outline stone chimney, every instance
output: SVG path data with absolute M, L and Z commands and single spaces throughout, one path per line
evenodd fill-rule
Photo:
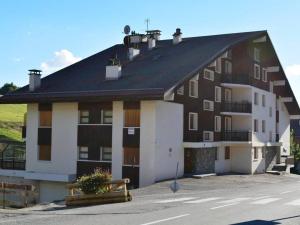
M 115 80 L 119 79 L 120 76 L 121 78 L 121 72 L 122 68 L 120 62 L 117 57 L 116 55 L 109 60 L 109 64 L 106 67 L 106 79 L 109 80 Z
M 182 34 L 180 28 L 177 28 L 175 33 L 173 35 L 173 44 L 177 44 L 181 42 L 182 40 Z
M 138 56 L 140 54 L 140 50 L 138 48 L 130 47 L 128 50 L 128 57 L 131 62 L 136 56 Z
M 151 35 L 148 39 L 148 49 L 151 50 L 156 47 L 156 39 L 152 36 Z
M 29 91 L 31 91 L 31 92 L 36 90 L 37 89 L 41 86 L 41 72 L 43 71 L 35 69 L 31 69 L 30 71 L 29 69 Z

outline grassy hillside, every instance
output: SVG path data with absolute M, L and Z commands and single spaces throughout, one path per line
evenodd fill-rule
M 0 105 L 0 139 L 7 139 L 11 140 L 20 141 L 21 139 L 21 127 L 23 124 L 24 113 L 26 112 L 26 105 L 22 105 L 16 104 L 17 105 L 12 104 L 9 104 L 5 105 Z

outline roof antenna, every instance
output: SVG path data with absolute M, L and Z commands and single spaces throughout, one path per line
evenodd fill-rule
M 148 17 L 146 20 L 145 18 L 146 27 L 147 25 L 147 30 L 146 31 L 150 30 L 149 29 L 150 19 Z

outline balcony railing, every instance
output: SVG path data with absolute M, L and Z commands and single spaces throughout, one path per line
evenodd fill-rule
M 222 141 L 243 141 L 248 142 L 252 140 L 252 133 L 248 131 L 226 131 L 222 132 Z
M 234 102 L 224 102 L 223 104 L 222 102 L 221 111 L 224 112 L 230 112 L 247 113 L 252 113 L 252 104 L 248 102 L 240 102 L 242 103 Z
M 0 156 L 0 169 L 23 170 L 25 170 L 26 159 L 25 156 L 25 143 L 9 141 L 5 140 L 0 140 L 1 145 L 0 146 L 0 151 L 1 149 Z
M 223 74 L 222 77 L 222 83 L 226 83 L 239 84 L 243 84 L 247 85 L 251 84 L 252 79 L 251 78 L 249 75 L 243 75 L 245 74 L 237 75 L 227 74 Z
M 19 170 L 25 170 L 26 161 L 25 160 L 13 159 L 0 159 L 0 169 L 4 169 Z

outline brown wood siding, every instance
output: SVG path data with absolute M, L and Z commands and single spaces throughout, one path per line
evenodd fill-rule
M 140 110 L 138 109 L 125 109 L 124 112 L 124 126 L 127 127 L 140 127 Z
M 89 174 L 93 173 L 95 169 L 99 168 L 103 170 L 111 172 L 111 163 L 109 162 L 99 162 L 81 161 L 77 161 L 77 177 L 81 177 L 80 176 Z
M 50 103 L 40 103 L 38 106 L 39 111 L 52 111 L 52 104 Z
M 128 134 L 128 130 L 131 128 L 123 128 L 123 147 L 134 147 L 139 148 L 140 144 L 140 128 L 133 128 L 134 130 L 134 134 Z
M 51 145 L 51 143 L 52 129 L 50 128 L 38 128 L 38 145 Z
M 87 110 L 89 113 L 89 124 L 100 124 L 101 122 L 101 110 L 112 110 L 112 102 L 101 102 L 99 103 L 79 103 L 78 105 L 78 109 L 81 110 Z
M 140 102 L 138 101 L 125 101 L 123 105 L 123 108 L 126 109 L 140 109 Z
M 110 125 L 78 125 L 78 146 L 86 146 L 93 145 L 111 147 L 112 145 L 112 126 Z
M 125 166 L 123 166 L 122 169 L 122 178 L 128 178 L 130 179 L 129 188 L 138 188 L 139 186 L 139 167 Z

